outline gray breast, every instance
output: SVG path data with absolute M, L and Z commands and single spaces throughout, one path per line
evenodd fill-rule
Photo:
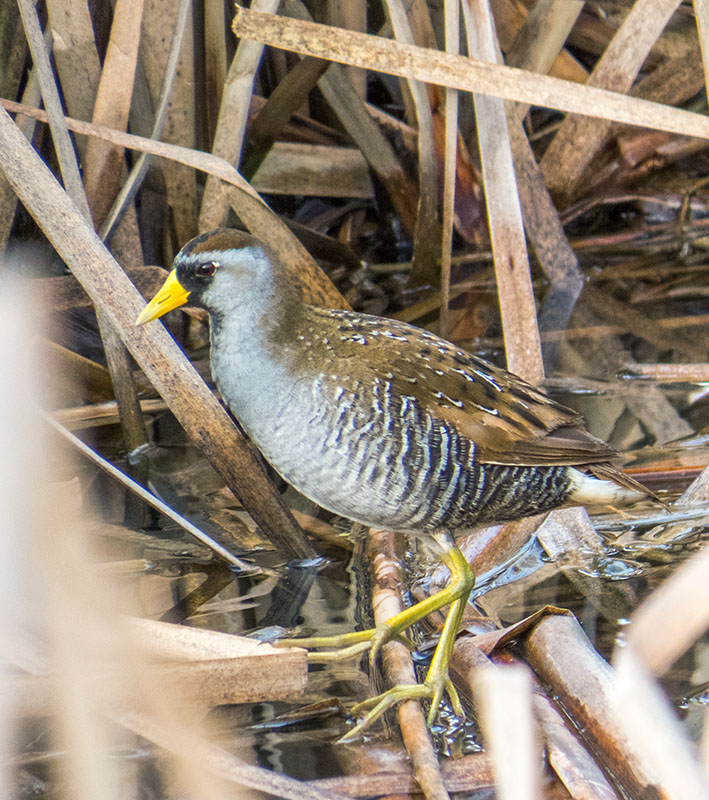
M 345 388 L 320 375 L 308 381 L 287 379 L 263 381 L 252 373 L 254 385 L 233 397 L 224 396 L 244 427 L 271 465 L 296 489 L 326 509 L 368 525 L 402 531 L 469 528 L 486 521 L 512 519 L 559 505 L 568 490 L 566 468 L 531 468 L 476 464 L 474 443 L 421 408 L 414 398 L 393 393 L 389 383 L 382 381 L 372 392 L 370 387 Z

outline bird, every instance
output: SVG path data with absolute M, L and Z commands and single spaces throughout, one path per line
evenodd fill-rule
M 135 321 L 143 325 L 187 303 L 209 312 L 211 374 L 224 402 L 271 466 L 295 489 L 325 509 L 368 526 L 426 538 L 436 544 L 451 575 L 449 585 L 430 598 L 403 611 L 376 628 L 329 637 L 288 640 L 312 648 L 332 647 L 347 655 L 368 651 L 372 660 L 389 639 L 405 639 L 405 630 L 434 610 L 451 605 L 424 683 L 414 686 L 397 686 L 354 709 L 366 713 L 350 739 L 402 698 L 430 698 L 429 724 L 433 722 L 445 692 L 459 715 L 464 712 L 448 674 L 448 661 L 475 577 L 454 540 L 457 532 L 549 511 L 562 506 L 630 503 L 651 493 L 612 464 L 618 453 L 585 430 L 582 416 L 549 398 L 541 389 L 427 331 L 397 320 L 307 304 L 281 259 L 268 244 L 245 232 L 221 228 L 195 237 L 180 249 L 165 283 Z

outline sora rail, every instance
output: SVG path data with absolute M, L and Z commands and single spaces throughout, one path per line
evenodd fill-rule
M 511 520 L 568 505 L 629 502 L 645 494 L 644 489 L 609 463 L 617 453 L 584 430 L 581 418 L 525 381 L 421 329 L 389 319 L 307 305 L 276 254 L 266 244 L 245 233 L 223 228 L 197 237 L 181 248 L 167 281 L 137 319 L 140 325 L 186 303 L 207 309 L 210 317 L 212 374 L 223 399 L 270 464 L 299 491 L 326 509 L 364 524 L 435 539 L 451 572 L 451 582 L 443 591 L 395 616 L 380 628 L 332 637 L 297 640 L 308 647 L 344 647 L 347 654 L 369 650 L 372 659 L 387 640 L 400 637 L 408 627 L 435 609 L 452 604 L 424 685 L 394 688 L 358 708 L 373 708 L 354 733 L 403 697 L 430 697 L 432 722 L 446 690 L 457 713 L 463 712 L 448 676 L 448 663 L 458 626 L 473 583 L 471 570 L 452 539 L 454 532 L 490 522 Z

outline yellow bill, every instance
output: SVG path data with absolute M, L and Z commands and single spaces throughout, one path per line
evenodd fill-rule
M 186 303 L 190 293 L 179 283 L 175 269 L 173 269 L 168 276 L 165 282 L 158 292 L 146 306 L 135 321 L 136 326 L 141 325 L 158 318 L 170 311 L 183 305 Z

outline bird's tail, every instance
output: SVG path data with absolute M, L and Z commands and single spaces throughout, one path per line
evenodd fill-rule
M 575 468 L 570 469 L 572 489 L 568 499 L 574 504 L 587 505 L 624 505 L 633 503 L 648 497 L 664 505 L 663 501 L 653 492 L 619 469 L 609 464 L 593 464 L 586 467 L 591 474 L 587 474 Z

